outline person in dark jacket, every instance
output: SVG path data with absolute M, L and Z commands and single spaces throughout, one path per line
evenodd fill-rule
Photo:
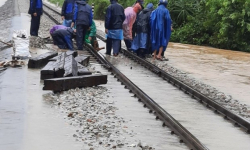
M 70 27 L 73 19 L 73 17 L 74 13 L 73 15 L 75 0 L 65 0 L 63 4 L 61 14 L 63 22 L 63 25 L 67 27 Z
M 105 32 L 107 35 L 106 49 L 106 53 L 107 55 L 111 55 L 111 50 L 113 47 L 113 55 L 117 57 L 121 48 L 121 41 L 123 38 L 123 28 L 122 26 L 125 19 L 124 8 L 119 4 L 118 4 L 117 0 L 110 0 L 111 4 L 107 9 L 106 11 L 105 22 Z
M 51 34 L 52 37 L 55 44 L 56 45 L 61 49 L 67 49 L 74 50 L 73 45 L 72 39 L 74 38 L 75 34 L 75 32 L 73 28 L 68 27 L 66 28 L 58 29 Z
M 30 0 L 30 5 L 28 13 L 31 15 L 31 19 L 30 34 L 32 36 L 38 36 L 38 32 L 40 24 L 40 20 L 41 16 L 43 13 L 43 4 L 42 0 Z
M 136 19 L 134 24 L 133 25 L 132 32 L 132 36 L 134 39 L 135 35 L 137 28 L 136 29 L 137 25 L 136 27 L 137 21 L 137 19 Z M 144 8 L 143 3 L 144 5 L 144 0 L 136 0 L 136 1 L 133 5 L 133 6 L 137 3 L 139 3 L 142 9 L 141 10 L 145 9 Z M 139 13 L 141 12 L 137 13 L 137 16 Z M 137 17 L 138 19 L 138 16 Z
M 136 35 L 133 41 L 131 48 L 133 51 L 137 53 L 137 55 L 144 58 L 145 56 L 145 54 L 147 54 L 151 53 L 150 46 L 151 48 L 150 36 L 150 16 L 153 10 L 153 4 L 151 3 L 149 3 L 146 8 L 147 9 L 142 10 L 139 14 L 137 19 L 138 21 L 136 25 L 137 31 L 136 30 Z
M 76 28 L 76 41 L 78 50 L 83 50 L 83 44 L 85 37 L 86 32 L 88 31 L 89 27 L 91 27 L 92 23 L 93 16 L 92 11 L 92 7 L 87 4 L 86 0 L 80 0 L 75 2 L 74 10 L 74 14 L 73 21 L 71 26 L 73 27 L 75 24 Z

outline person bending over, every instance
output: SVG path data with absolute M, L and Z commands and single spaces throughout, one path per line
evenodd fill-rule
M 75 30 L 69 27 L 62 29 L 58 29 L 54 31 L 51 35 L 56 46 L 57 44 L 58 48 L 63 49 L 67 49 L 74 50 L 73 45 L 72 39 L 75 37 Z

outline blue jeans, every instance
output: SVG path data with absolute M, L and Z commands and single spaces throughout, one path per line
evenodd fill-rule
M 63 22 L 62 26 L 63 25 L 67 27 L 71 27 L 72 20 L 68 20 L 64 19 Z
M 121 40 L 117 39 L 113 39 L 108 37 L 106 43 L 106 53 L 107 55 L 111 55 L 111 50 L 113 47 L 113 54 L 117 55 L 117 53 L 118 55 L 121 47 Z

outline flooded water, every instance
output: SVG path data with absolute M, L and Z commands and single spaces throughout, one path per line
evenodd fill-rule
M 0 0 L 0 7 L 2 7 L 5 3 L 7 0 Z
M 135 133 L 135 137 L 125 137 L 130 141 L 137 143 L 140 141 L 143 143 L 146 143 L 151 146 L 157 150 L 164 150 L 168 149 L 175 150 L 184 149 L 188 149 L 185 144 L 179 143 L 179 139 L 177 137 L 170 134 L 171 130 L 166 127 L 162 127 L 162 121 L 156 121 L 154 115 L 150 114 L 148 109 L 143 107 L 143 104 L 139 102 L 137 98 L 133 97 L 133 94 L 131 93 L 120 84 L 109 72 L 104 72 L 98 65 L 95 69 L 103 71 L 100 72 L 109 74 L 108 79 L 108 84 L 104 85 L 103 86 L 108 88 L 110 93 L 108 100 L 115 102 L 115 106 L 120 109 L 116 113 L 121 116 L 126 120 L 128 120 L 127 125 L 129 130 L 131 130 Z M 122 149 L 130 149 L 125 147 Z
M 1 85 L 0 115 L 0 149 L 9 150 L 17 149 L 20 150 L 31 150 L 35 149 L 39 150 L 50 149 L 55 149 L 56 146 L 59 149 L 80 149 L 81 145 L 74 140 L 71 133 L 75 131 L 74 127 L 70 125 L 65 123 L 63 119 L 60 115 L 57 110 L 52 109 L 50 104 L 43 100 L 43 94 L 48 93 L 43 91 L 42 90 L 42 84 L 40 81 L 40 69 L 36 69 L 30 70 L 25 66 L 22 68 L 10 68 L 6 70 L 3 74 L 1 78 Z
M 72 134 L 76 129 L 72 126 L 66 123 L 57 110 L 52 109 L 50 104 L 43 100 L 43 94 L 48 93 L 43 91 L 42 90 L 43 83 L 40 80 L 40 69 L 28 69 L 27 65 L 20 68 L 9 68 L 0 74 L 0 150 L 28 150 L 61 149 L 61 150 L 65 149 L 79 150 L 83 146 L 72 138 Z M 15 30 L 24 30 L 29 31 L 30 19 L 28 14 L 21 14 L 13 17 L 11 21 L 12 22 L 10 32 L 4 36 L 11 40 L 11 33 Z M 0 61 L 11 59 L 12 48 L 11 48 L 0 51 Z M 31 53 L 34 55 L 45 53 L 45 50 L 34 49 L 30 49 Z
M 191 76 L 196 78 L 201 81 L 216 88 L 225 93 L 233 96 L 233 98 L 237 99 L 241 102 L 250 105 L 250 93 L 248 90 L 250 87 L 250 53 L 241 52 L 226 50 L 212 48 L 199 46 L 189 45 L 174 43 L 170 43 L 165 55 L 171 60 L 167 63 L 177 68 L 186 72 Z
M 107 58 L 123 73 L 133 82 L 137 85 L 154 100 L 169 113 L 195 136 L 204 144 L 210 149 L 217 150 L 225 150 L 234 149 L 232 150 L 250 149 L 250 144 L 248 141 L 250 140 L 250 136 L 243 131 L 239 128 L 234 127 L 234 125 L 229 122 L 222 117 L 218 115 L 214 114 L 214 112 L 208 109 L 195 100 L 167 82 L 158 77 L 158 76 L 137 64 L 127 58 L 117 57 L 119 58 L 111 57 Z M 237 140 L 237 144 L 233 143 Z

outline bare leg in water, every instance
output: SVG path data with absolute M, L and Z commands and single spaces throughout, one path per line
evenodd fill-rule
M 152 59 L 156 60 L 154 59 L 162 60 L 162 58 L 161 54 L 163 50 L 163 47 L 160 47 L 159 50 L 158 55 L 156 54 L 157 50 L 154 51 L 154 58 Z

